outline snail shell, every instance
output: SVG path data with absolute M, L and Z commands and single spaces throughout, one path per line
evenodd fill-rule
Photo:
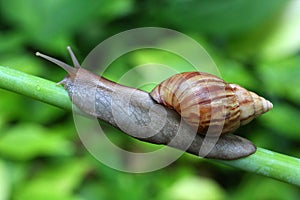
M 246 89 L 236 84 L 229 84 L 217 77 L 208 73 L 198 72 L 184 72 L 173 76 L 162 82 L 151 91 L 150 95 L 157 103 L 162 104 L 175 110 L 179 113 L 185 122 L 197 129 L 199 134 L 204 134 L 209 133 L 208 136 L 218 136 L 222 134 L 230 133 L 236 130 L 240 126 L 248 123 L 258 116 L 272 109 L 273 105 L 269 101 Z

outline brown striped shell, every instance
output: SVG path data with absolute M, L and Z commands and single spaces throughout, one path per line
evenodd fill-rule
M 165 80 L 153 89 L 150 94 L 155 101 L 177 111 L 188 124 L 197 129 L 199 134 L 208 134 L 211 136 L 216 136 L 223 134 L 230 133 L 234 131 L 240 126 L 248 123 L 258 116 L 270 110 L 274 106 L 270 102 L 254 93 L 247 90 L 236 84 L 229 84 L 217 77 L 208 73 L 198 72 L 185 72 L 183 73 L 177 74 Z

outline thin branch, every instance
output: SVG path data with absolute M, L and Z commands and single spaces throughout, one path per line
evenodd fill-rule
M 61 87 L 59 87 L 53 82 L 12 69 L 7 67 L 0 67 L 0 88 L 1 88 L 34 98 L 38 100 L 61 108 L 67 110 L 71 110 L 71 104 L 67 92 Z M 300 186 L 300 160 L 296 158 L 260 148 L 258 148 L 256 152 L 250 156 L 236 160 L 229 161 L 217 160 L 213 161 L 218 162 L 228 165 L 250 172 L 262 175 L 276 179 L 296 185 Z M 188 152 L 196 155 L 198 151 L 194 152 Z M 221 144 L 221 146 L 225 144 Z

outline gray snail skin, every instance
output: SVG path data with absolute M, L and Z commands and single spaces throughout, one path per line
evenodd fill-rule
M 96 117 L 120 129 L 127 134 L 140 140 L 152 143 L 167 145 L 193 154 L 199 156 L 216 159 L 231 160 L 247 156 L 255 152 L 256 148 L 250 141 L 242 137 L 230 134 L 240 126 L 248 123 L 256 117 L 272 109 L 272 104 L 268 101 L 252 92 L 248 91 L 240 86 L 233 84 L 228 84 L 218 77 L 202 72 L 186 72 L 177 74 L 162 82 L 149 93 L 141 90 L 121 85 L 108 80 L 81 67 L 70 47 L 67 47 L 73 62 L 74 68 L 58 60 L 37 52 L 36 55 L 44 58 L 56 64 L 65 70 L 69 74 L 57 84 L 63 84 L 68 93 L 73 104 L 83 112 L 91 116 Z M 208 152 L 200 148 L 204 145 L 212 145 Z

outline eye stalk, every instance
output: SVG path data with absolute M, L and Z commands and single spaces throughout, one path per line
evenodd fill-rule
M 74 77 L 75 76 L 77 72 L 80 67 L 79 63 L 74 54 L 70 46 L 68 46 L 67 49 L 72 59 L 74 66 L 74 67 L 71 66 L 63 62 L 51 57 L 46 55 L 39 52 L 36 52 L 36 56 L 42 57 L 43 58 L 59 66 L 64 69 L 68 73 L 70 77 Z

